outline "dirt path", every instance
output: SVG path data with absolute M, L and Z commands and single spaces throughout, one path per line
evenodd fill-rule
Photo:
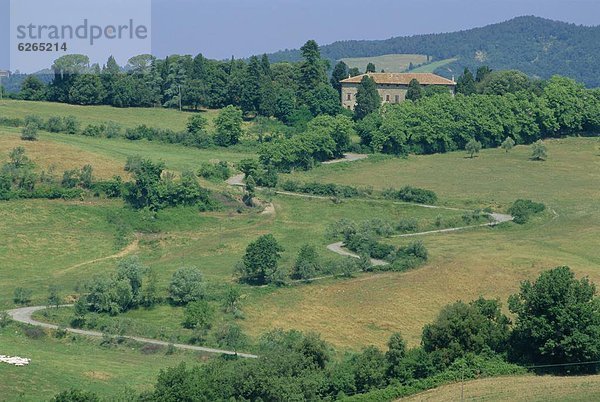
M 51 329 L 56 329 L 60 328 L 56 325 L 37 321 L 32 318 L 33 313 L 48 308 L 45 306 L 36 306 L 32 307 L 26 307 L 7 311 L 12 318 L 14 320 L 18 322 L 41 327 Z M 256 355 L 244 353 L 238 353 L 234 351 L 224 350 L 205 347 L 182 344 L 173 344 L 173 346 L 179 349 L 198 351 L 208 353 L 235 355 L 246 358 L 257 358 Z M 146 338 L 130 336 L 123 336 L 123 338 L 129 339 L 143 343 L 165 346 L 171 345 L 170 343 L 158 340 Z M 94 337 L 102 337 L 104 334 L 100 332 L 70 328 L 66 328 L 67 331 L 77 334 Z M 70 307 L 70 305 L 63 305 L 62 307 Z
M 351 162 L 360 160 L 368 158 L 368 155 L 366 154 L 349 153 L 345 153 L 343 158 L 321 162 L 325 165 L 330 164 L 334 164 L 344 162 Z
M 112 255 L 91 260 L 80 263 L 66 268 L 55 273 L 58 275 L 61 275 L 84 266 L 108 260 L 119 259 L 133 253 L 139 249 L 139 235 L 136 235 L 135 240 L 120 251 Z

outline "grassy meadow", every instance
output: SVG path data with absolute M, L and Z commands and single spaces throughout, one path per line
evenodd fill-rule
M 18 325 L 14 324 L 0 330 L 0 350 L 2 354 L 14 356 L 25 356 L 32 359 L 31 364 L 25 367 L 17 367 L 6 364 L 0 364 L 0 399 L 4 401 L 10 400 L 29 401 L 48 400 L 59 392 L 73 387 L 92 391 L 105 398 L 127 400 L 131 395 L 131 390 L 138 392 L 151 389 L 160 370 L 165 368 L 174 366 L 184 361 L 190 364 L 201 362 L 207 357 L 197 353 L 178 351 L 171 355 L 166 354 L 166 348 L 162 348 L 150 354 L 145 354 L 139 344 L 127 342 L 117 347 L 104 347 L 100 345 L 100 340 L 70 335 L 61 339 L 57 338 L 50 332 L 37 340 L 25 335 Z
M 387 55 L 370 57 L 350 58 L 340 59 L 347 64 L 349 68 L 357 68 L 363 73 L 366 69 L 368 63 L 373 63 L 376 67 L 376 71 L 379 72 L 383 69 L 386 72 L 402 72 L 406 71 L 411 63 L 415 65 L 427 63 L 427 55 L 411 54 L 391 54 Z
M 382 348 L 393 332 L 400 331 L 410 346 L 418 345 L 423 325 L 432 321 L 443 306 L 458 300 L 468 301 L 481 296 L 500 299 L 504 303 L 524 279 L 534 279 L 543 270 L 565 264 L 600 285 L 600 142 L 596 137 L 547 140 L 548 161 L 530 161 L 531 146 L 518 146 L 508 153 L 498 149 L 483 150 L 476 158 L 467 158 L 464 152 L 401 158 L 374 156 L 361 161 L 320 166 L 308 172 L 296 172 L 279 178 L 372 187 L 376 190 L 411 185 L 436 191 L 441 205 L 470 209 L 489 207 L 502 212 L 518 197 L 544 203 L 548 210 L 524 225 L 509 223 L 493 228 L 479 228 L 421 237 L 430 253 L 428 264 L 409 272 L 361 274 L 349 279 L 332 278 L 282 288 L 242 286 L 244 319 L 237 322 L 253 337 L 276 327 L 318 332 L 339 350 L 358 350 L 371 343 Z M 156 271 L 163 293 L 174 271 L 183 266 L 197 266 L 216 289 L 231 283 L 234 264 L 241 258 L 247 245 L 263 234 L 272 233 L 285 248 L 280 264 L 289 269 L 303 243 L 315 244 L 323 261 L 341 258 L 324 248 L 333 241 L 325 237 L 326 226 L 344 217 L 359 222 L 376 218 L 392 223 L 404 218 L 418 218 L 421 230 L 431 230 L 437 217 L 460 222 L 461 211 L 425 208 L 382 200 L 352 199 L 336 203 L 329 200 L 301 198 L 264 192 L 258 196 L 273 203 L 276 212 L 265 215 L 254 209 L 237 210 L 227 205 L 216 211 L 202 213 L 192 207 L 160 211 L 156 220 L 125 208 L 122 201 L 93 198 L 78 200 L 26 200 L 0 201 L 0 309 L 13 308 L 13 288 L 26 287 L 33 291 L 33 304 L 46 302 L 48 285 L 57 285 L 64 297 L 75 293 L 75 288 L 90 277 L 113 273 L 119 256 L 136 254 Z M 72 385 L 83 385 L 106 396 L 128 386 L 141 390 L 153 383 L 159 368 L 176 364 L 180 360 L 198 360 L 194 355 L 146 356 L 135 350 L 100 348 L 94 340 L 29 339 L 13 327 L 0 331 L 0 353 L 32 357 L 35 363 L 25 369 L 0 365 L 0 377 L 10 380 L 0 382 L 0 395 L 16 395 L 31 401 Z M 38 142 L 21 142 L 19 129 L 0 127 L 0 161 L 4 162 L 10 149 L 22 145 L 40 170 L 53 168 L 55 174 L 90 163 L 97 178 L 125 175 L 123 167 L 129 154 L 164 161 L 169 171 L 196 170 L 200 162 L 219 160 L 234 162 L 257 155 L 244 148 L 200 149 L 143 141 L 83 137 L 41 132 Z M 18 118 L 30 113 L 45 116 L 73 114 L 86 123 L 113 120 L 127 127 L 143 124 L 181 130 L 190 114 L 160 109 L 118 109 L 106 107 L 79 107 L 57 104 L 8 101 L 0 104 L 0 115 Z M 161 306 L 153 310 L 138 309 L 122 315 L 133 323 L 131 331 L 143 336 L 186 336 L 181 327 L 182 308 Z M 210 183 L 211 189 L 237 197 L 242 194 L 222 183 Z M 404 244 L 408 239 L 394 238 L 384 240 L 395 245 Z M 65 322 L 68 311 L 48 318 Z
M 412 70 L 412 72 L 425 73 L 432 73 L 439 68 L 443 67 L 457 60 L 458 59 L 452 58 L 448 58 L 450 59 L 445 59 L 437 61 L 432 62 L 418 67 Z
M 488 378 L 464 382 L 464 401 L 490 401 L 541 402 L 585 402 L 600 399 L 600 375 L 590 376 L 560 377 L 554 376 L 523 376 Z M 461 400 L 461 382 L 447 385 L 409 397 L 399 400 L 405 402 L 428 402 Z

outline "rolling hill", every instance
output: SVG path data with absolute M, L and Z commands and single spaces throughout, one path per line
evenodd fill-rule
M 531 16 L 523 16 L 499 23 L 477 28 L 456 32 L 397 37 L 385 40 L 363 40 L 341 41 L 321 47 L 323 57 L 333 61 L 345 58 L 368 57 L 390 54 L 423 54 L 433 56 L 433 62 L 456 57 L 456 61 L 435 70 L 436 73 L 449 77 L 461 73 L 464 67 L 474 69 L 482 65 L 487 65 L 494 69 L 518 69 L 531 76 L 545 78 L 558 74 L 570 77 L 583 82 L 589 87 L 600 87 L 600 26 L 588 27 Z M 298 50 L 286 50 L 269 55 L 272 61 L 287 61 L 298 60 L 300 56 Z

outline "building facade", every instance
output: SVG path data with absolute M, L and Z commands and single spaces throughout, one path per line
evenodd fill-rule
M 447 88 L 451 95 L 455 93 L 456 82 L 452 80 L 430 73 L 368 73 L 346 79 L 341 81 L 341 100 L 343 107 L 350 110 L 354 110 L 356 103 L 356 95 L 359 86 L 364 76 L 369 76 L 375 81 L 378 91 L 383 103 L 399 103 L 405 100 L 407 90 L 411 80 L 416 79 L 422 87 L 433 86 L 439 86 Z

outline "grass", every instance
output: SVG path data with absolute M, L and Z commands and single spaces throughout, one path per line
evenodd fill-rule
M 390 54 L 381 56 L 354 58 L 345 58 L 340 60 L 343 61 L 347 64 L 349 68 L 357 68 L 363 73 L 366 69 L 368 63 L 373 63 L 376 67 L 376 71 L 379 72 L 383 69 L 386 72 L 403 72 L 407 70 L 410 64 L 417 65 L 427 63 L 427 56 L 418 54 Z
M 88 163 L 93 165 L 95 177 L 106 179 L 116 175 L 125 176 L 124 166 L 128 156 L 137 155 L 154 160 L 161 160 L 165 162 L 167 169 L 179 172 L 188 169 L 196 171 L 200 163 L 218 160 L 234 162 L 255 156 L 252 152 L 239 148 L 222 148 L 200 149 L 173 144 L 163 144 L 144 140 L 138 141 L 132 141 L 124 139 L 109 139 L 63 134 L 40 132 L 38 141 L 21 141 L 20 136 L 20 130 L 12 128 L 0 128 L 0 161 L 7 161 L 9 151 L 18 146 L 24 147 L 28 156 L 34 161 L 39 168 L 47 170 L 52 167 L 57 175 L 62 175 L 63 170 L 79 168 Z
M 58 339 L 49 334 L 40 339 L 31 339 L 25 335 L 18 325 L 14 324 L 0 330 L 0 348 L 2 354 L 31 358 L 31 364 L 24 367 L 17 367 L 6 364 L 0 364 L 0 398 L 4 401 L 31 401 L 48 400 L 58 392 L 71 388 L 83 389 L 94 392 L 102 397 L 113 398 L 118 394 L 126 401 L 131 394 L 131 390 L 138 392 L 149 390 L 155 384 L 157 375 L 161 369 L 174 366 L 183 361 L 193 364 L 203 361 L 207 358 L 198 353 L 178 351 L 171 355 L 167 355 L 164 348 L 153 354 L 143 354 L 138 344 L 128 342 L 121 346 L 112 348 L 100 347 L 100 340 L 70 335 L 62 339 Z
M 412 70 L 411 71 L 411 72 L 420 73 L 432 73 L 436 70 L 454 62 L 458 60 L 455 58 L 448 58 L 450 59 L 446 59 L 432 62 L 418 67 Z
M 489 378 L 464 382 L 464 401 L 517 401 L 540 402 L 582 402 L 600 399 L 600 375 L 593 376 L 567 377 L 541 376 L 524 376 Z M 461 399 L 461 383 L 455 383 L 424 392 L 400 400 L 408 402 L 413 401 L 448 401 Z
M 325 166 L 306 173 L 297 173 L 291 176 L 300 181 L 316 181 L 358 185 L 371 185 L 378 190 L 391 186 L 398 188 L 408 184 L 436 191 L 441 200 L 453 200 L 456 205 L 494 205 L 501 210 L 517 198 L 528 198 L 545 203 L 549 209 L 548 213 L 523 226 L 511 224 L 493 229 L 487 228 L 423 237 L 430 252 L 430 260 L 423 268 L 401 274 L 389 273 L 362 276 L 353 280 L 314 284 L 308 287 L 275 292 L 265 297 L 248 314 L 248 320 L 254 321 L 258 331 L 274 326 L 288 328 L 299 327 L 317 331 L 336 345 L 356 348 L 371 343 L 382 347 L 392 332 L 400 331 L 411 346 L 418 345 L 423 325 L 432 321 L 442 306 L 457 300 L 471 300 L 480 296 L 499 299 L 505 304 L 508 296 L 517 291 L 520 281 L 534 278 L 543 270 L 561 265 L 570 265 L 579 276 L 589 276 L 591 280 L 600 283 L 600 249 L 596 246 L 600 234 L 600 211 L 597 201 L 600 197 L 600 158 L 597 152 L 597 140 L 580 138 L 547 141 L 549 160 L 541 163 L 529 161 L 530 147 L 520 146 L 507 154 L 500 150 L 484 150 L 477 159 L 468 159 L 461 153 L 411 157 L 407 159 L 377 159 L 336 166 Z
M 46 119 L 53 116 L 75 116 L 83 125 L 104 123 L 110 121 L 120 124 L 123 128 L 131 128 L 143 124 L 148 126 L 179 131 L 184 130 L 188 119 L 193 114 L 189 112 L 180 112 L 174 109 L 156 108 L 117 108 L 109 106 L 81 106 L 50 102 L 39 102 L 15 100 L 2 100 L 0 104 L 0 116 L 11 118 L 22 118 L 27 115 L 34 114 Z M 216 109 L 201 112 L 211 123 L 218 113 Z

